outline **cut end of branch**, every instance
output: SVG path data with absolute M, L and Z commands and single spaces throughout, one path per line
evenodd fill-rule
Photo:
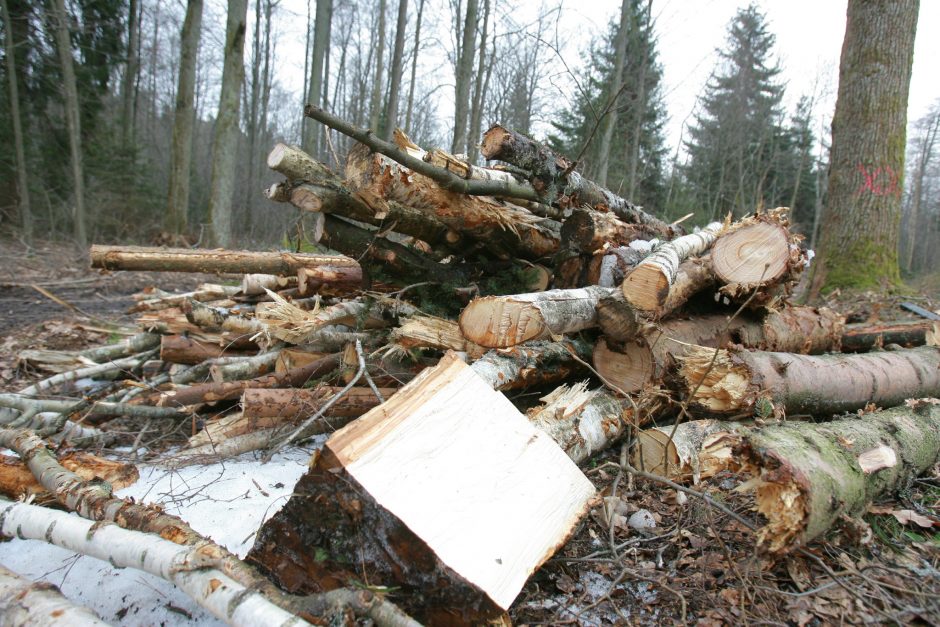
M 760 221 L 736 229 L 717 240 L 712 249 L 711 257 L 713 270 L 722 282 L 752 287 L 773 283 L 785 275 L 788 271 L 790 259 L 790 245 L 787 231 L 780 225 L 775 222 Z
M 640 391 L 644 386 L 652 382 L 655 372 L 652 352 L 647 344 L 641 342 L 631 341 L 624 344 L 617 350 L 612 349 L 603 338 L 596 343 L 593 355 L 594 368 L 608 381 L 621 390 L 628 393 Z
M 550 334 L 539 309 L 530 302 L 512 300 L 506 297 L 484 297 L 472 301 L 461 314 L 459 320 L 459 327 L 465 338 L 479 345 L 491 348 L 501 348 L 513 346 L 529 340 L 547 338 Z
M 728 350 L 697 347 L 691 349 L 684 357 L 680 357 L 680 374 L 684 379 L 691 401 L 711 411 L 719 413 L 729 413 L 737 411 L 746 405 L 750 381 L 749 374 L 746 368 L 734 362 Z
M 669 295 L 670 285 L 669 279 L 662 269 L 655 265 L 645 265 L 641 264 L 622 282 L 622 290 L 625 298 L 637 309 L 647 312 L 653 312 L 660 308 Z

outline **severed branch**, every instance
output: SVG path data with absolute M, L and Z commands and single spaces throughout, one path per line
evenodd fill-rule
M 0 565 L 0 614 L 3 618 L 3 625 L 34 625 L 46 627 L 106 627 L 107 623 L 103 622 L 90 609 L 76 605 L 63 596 L 56 586 L 43 582 L 33 582 Z

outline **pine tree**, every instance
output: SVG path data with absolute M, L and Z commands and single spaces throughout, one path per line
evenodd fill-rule
M 665 203 L 664 164 L 666 153 L 663 134 L 666 112 L 661 91 L 662 69 L 659 64 L 648 4 L 642 0 L 630 0 L 625 49 L 619 94 L 614 93 L 617 52 L 616 42 L 621 20 L 619 15 L 610 22 L 606 36 L 591 47 L 585 76 L 580 79 L 581 88 L 572 107 L 562 113 L 554 125 L 556 132 L 549 137 L 549 143 L 553 149 L 574 159 L 583 152 L 584 173 L 590 178 L 596 176 L 604 127 L 603 114 L 607 107 L 616 108 L 616 122 L 612 131 L 610 152 L 607 158 L 606 186 L 655 211 L 661 209 Z
M 790 201 L 791 192 L 780 178 L 790 155 L 790 141 L 782 124 L 783 112 L 781 104 L 785 89 L 777 80 L 781 70 L 772 57 L 775 36 L 768 31 L 765 16 L 752 5 L 739 11 L 730 23 L 726 48 L 719 51 L 719 62 L 700 100 L 700 109 L 690 130 L 690 140 L 686 143 L 689 159 L 684 175 L 696 207 L 714 218 L 731 211 L 739 217 L 762 206 L 776 206 Z

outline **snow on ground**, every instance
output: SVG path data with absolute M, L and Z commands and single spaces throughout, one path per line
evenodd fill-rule
M 122 497 L 132 497 L 139 502 L 163 504 L 168 513 L 180 516 L 195 529 L 242 557 L 248 552 L 261 525 L 285 504 L 310 459 L 310 450 L 290 449 L 277 455 L 267 464 L 261 464 L 257 454 L 250 453 L 215 465 L 193 466 L 171 471 L 155 466 L 139 466 L 140 481 L 116 494 Z M 132 569 L 115 569 L 105 562 L 37 541 L 16 539 L 0 544 L 0 564 L 33 580 L 42 580 L 58 586 L 69 600 L 93 609 L 106 622 L 134 627 L 189 625 L 211 626 L 224 624 L 199 607 L 171 584 L 157 577 Z

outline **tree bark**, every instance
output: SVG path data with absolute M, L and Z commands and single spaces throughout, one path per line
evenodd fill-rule
M 532 387 L 560 382 L 583 370 L 583 365 L 576 360 L 586 361 L 589 357 L 591 348 L 587 342 L 573 339 L 567 339 L 559 341 L 532 341 L 508 349 L 489 351 L 471 365 L 471 369 L 493 388 L 502 391 Z
M 332 12 L 332 0 L 316 0 L 316 8 L 313 44 L 310 67 L 309 89 L 307 93 L 307 102 L 316 106 L 321 106 L 323 102 L 323 87 L 324 61 L 330 36 Z M 320 129 L 318 124 L 309 121 L 304 127 L 303 147 L 309 154 L 320 155 Z
M 65 597 L 56 586 L 43 582 L 34 582 L 0 566 L 0 613 L 4 618 L 4 624 L 13 627 L 34 625 L 38 627 L 107 627 L 108 624 L 100 620 L 94 612 L 89 609 L 74 604 Z
M 376 63 L 372 87 L 370 107 L 370 129 L 379 136 L 383 136 L 381 125 L 382 102 L 384 71 L 385 38 L 386 0 L 379 0 L 379 7 L 377 13 L 378 19 L 376 53 Z
M 481 130 L 483 108 L 486 101 L 486 93 L 492 64 L 488 69 L 485 65 L 487 40 L 491 9 L 491 0 L 484 0 L 483 15 L 483 23 L 479 48 L 470 115 L 468 146 L 468 161 L 476 164 L 479 154 L 479 147 L 478 140 Z
M 343 389 L 339 387 L 327 386 L 319 386 L 315 388 L 247 388 L 242 395 L 242 405 L 243 415 L 250 418 L 271 417 L 296 418 L 305 418 L 318 412 L 325 403 Z M 353 418 L 360 416 L 382 403 L 370 387 L 354 387 L 343 394 L 339 401 L 333 404 L 324 415 L 328 417 Z M 397 392 L 397 388 L 380 388 L 379 391 L 383 398 L 387 399 Z M 328 427 L 335 429 L 345 425 L 332 422 Z
M 233 350 L 225 347 L 197 341 L 187 337 L 178 335 L 167 335 L 161 337 L 160 359 L 166 362 L 190 365 L 194 365 L 204 361 L 222 356 L 243 355 L 254 354 L 238 350 Z
M 624 280 L 621 287 L 625 298 L 636 308 L 645 312 L 658 312 L 668 299 L 671 287 L 676 281 L 680 264 L 689 257 L 700 255 L 713 244 L 724 227 L 721 223 L 716 222 L 708 225 L 700 232 L 680 237 L 660 245 L 651 254 L 644 258 Z
M 591 253 L 601 249 L 606 245 L 615 246 L 625 245 L 640 239 L 647 240 L 655 238 L 657 234 L 653 230 L 638 224 L 624 222 L 611 213 L 598 211 L 591 209 L 575 209 L 569 217 L 564 220 L 561 230 L 561 237 L 563 244 L 580 252 Z
M 358 146 L 351 151 L 347 164 L 347 184 L 356 192 L 369 192 L 374 196 L 387 198 L 415 208 L 434 216 L 453 230 L 464 233 L 481 241 L 508 258 L 518 256 L 535 259 L 551 255 L 559 246 L 559 225 L 554 221 L 538 218 L 526 210 L 488 197 L 472 196 L 446 190 L 427 177 L 413 172 L 398 163 L 368 151 L 365 146 Z
M 827 203 L 821 226 L 821 239 L 811 291 L 815 296 L 821 289 L 878 287 L 885 280 L 893 284 L 899 283 L 898 245 L 902 187 L 904 172 L 907 109 L 919 0 L 905 0 L 901 2 L 849 0 L 846 29 L 840 63 L 839 87 L 833 123 Z
M 159 406 L 185 406 L 239 398 L 245 390 L 256 388 L 270 388 L 301 387 L 308 382 L 324 375 L 337 368 L 340 362 L 340 354 L 334 354 L 286 371 L 245 380 L 202 384 L 160 393 L 151 398 L 148 402 L 155 402 Z
M 212 151 L 212 171 L 210 185 L 209 208 L 210 236 L 215 245 L 226 247 L 230 245 L 232 238 L 232 222 L 234 183 L 239 127 L 240 92 L 244 77 L 244 50 L 247 9 L 247 0 L 228 0 L 227 21 L 223 71 L 218 113 L 215 121 Z
M 643 209 L 597 184 L 584 178 L 571 168 L 571 162 L 531 139 L 496 124 L 484 134 L 481 152 L 486 159 L 504 161 L 532 173 L 531 183 L 544 202 L 557 203 L 565 207 L 578 207 L 585 204 L 600 210 L 609 210 L 624 222 L 641 224 L 651 229 L 661 238 L 670 239 L 682 231 L 646 213 Z
M 108 482 L 114 490 L 119 490 L 134 484 L 140 477 L 135 465 L 109 460 L 86 453 L 72 452 L 64 455 L 59 459 L 61 466 L 87 482 L 96 479 Z M 48 490 L 40 484 L 31 471 L 20 459 L 8 456 L 0 456 L 0 494 L 12 499 L 34 498 L 36 504 L 48 506 L 50 502 L 55 502 L 55 496 L 50 494 Z
M 680 373 L 693 404 L 706 411 L 730 414 L 755 411 L 765 415 L 772 411 L 777 414 L 809 414 L 828 415 L 862 409 L 870 403 L 881 406 L 898 405 L 907 399 L 940 396 L 940 349 L 933 347 L 916 348 L 860 354 L 807 356 L 790 353 L 699 348 L 690 350 L 681 360 Z
M 780 423 L 741 433 L 741 444 L 734 449 L 735 459 L 743 465 L 742 474 L 753 475 L 757 511 L 767 519 L 767 524 L 757 531 L 758 546 L 772 553 L 787 553 L 821 537 L 842 518 L 864 515 L 871 501 L 906 487 L 920 474 L 932 468 L 940 459 L 940 406 L 934 398 L 908 402 L 897 408 L 819 424 L 792 422 Z
M 419 0 L 414 41 L 414 47 L 412 61 L 405 126 L 405 131 L 410 134 L 412 131 L 412 119 L 414 100 L 414 96 L 416 81 L 416 71 L 419 48 L 421 40 L 420 33 L 423 14 L 423 10 L 425 5 L 425 0 Z
M 70 151 L 70 161 L 73 181 L 74 207 L 72 212 L 74 237 L 78 245 L 83 249 L 87 244 L 86 218 L 80 106 L 73 60 L 71 40 L 68 26 L 69 16 L 64 0 L 52 0 L 53 9 L 51 18 L 55 43 L 58 54 L 64 95 L 64 109 L 68 132 Z
M 200 35 L 203 7 L 203 0 L 188 0 L 186 13 L 180 37 L 181 48 L 171 151 L 166 227 L 169 232 L 181 235 L 187 231 L 188 219 L 193 127 L 195 122 L 194 95 L 197 57 Z
M 389 98 L 386 111 L 386 118 L 383 135 L 386 140 L 390 140 L 394 131 L 398 125 L 400 90 L 403 73 L 403 61 L 405 33 L 407 26 L 407 0 L 399 0 L 395 40 L 393 52 L 389 92 Z
M 466 12 L 462 32 L 462 41 L 458 52 L 455 73 L 455 115 L 454 132 L 451 153 L 466 153 L 467 147 L 467 128 L 471 85 L 472 77 L 478 15 L 478 0 L 467 0 Z
M 847 352 L 862 352 L 884 347 L 893 344 L 908 348 L 926 344 L 935 346 L 940 339 L 940 324 L 934 321 L 925 320 L 912 322 L 888 324 L 861 324 L 847 325 L 842 338 L 842 351 Z
M 565 290 L 556 290 L 508 296 L 492 296 L 475 299 L 462 312 L 459 319 L 460 328 L 465 337 L 479 345 L 494 348 L 506 348 L 529 340 L 544 339 L 597 326 L 596 305 L 600 299 L 610 294 L 614 288 L 591 287 Z
M 136 121 L 136 83 L 139 71 L 139 30 L 141 18 L 140 0 L 130 0 L 128 7 L 128 39 L 125 70 L 122 80 L 121 92 L 122 106 L 122 141 L 125 151 L 133 155 Z
M 620 20 L 615 42 L 615 54 L 613 72 L 614 82 L 606 87 L 609 89 L 607 108 L 603 113 L 606 117 L 600 145 L 598 150 L 596 183 L 601 186 L 606 186 L 611 144 L 618 117 L 617 101 L 623 86 L 623 73 L 627 42 L 630 25 L 632 9 L 630 0 L 622 0 Z
M 6 27 L 5 44 L 6 69 L 9 88 L 10 104 L 10 113 L 14 137 L 15 162 L 17 186 L 18 211 L 24 239 L 28 244 L 33 242 L 33 221 L 28 182 L 28 170 L 26 162 L 18 86 L 18 75 L 16 70 L 14 32 L 6 0 L 0 0 L 0 8 L 3 20 Z
M 339 255 L 326 255 L 280 252 L 259 252 L 224 250 L 159 248 L 128 246 L 108 246 L 94 245 L 91 249 L 92 267 L 109 270 L 154 271 L 245 274 L 254 273 L 287 275 L 296 273 L 300 268 L 315 268 L 323 266 L 338 267 L 354 267 L 358 265 L 353 259 Z

